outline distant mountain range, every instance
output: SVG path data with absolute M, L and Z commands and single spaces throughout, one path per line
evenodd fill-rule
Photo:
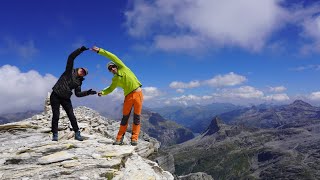
M 264 128 L 283 128 L 304 126 L 307 124 L 312 124 L 314 120 L 320 120 L 320 107 L 315 107 L 305 102 L 300 100 L 295 100 L 292 104 L 286 105 L 266 107 L 267 106 L 254 106 L 247 108 L 239 109 L 224 113 L 219 115 L 222 120 L 228 124 L 235 124 L 253 127 Z
M 14 113 L 9 113 L 0 115 L 0 124 L 5 124 L 7 123 L 20 121 L 31 117 L 36 114 L 38 114 L 43 111 L 37 110 L 30 110 L 30 111 Z
M 320 174 L 319 170 L 320 166 L 320 120 L 312 126 L 308 126 L 297 128 L 262 130 L 219 124 L 219 121 L 213 120 L 214 121 L 208 129 L 201 135 L 193 139 L 182 144 L 170 147 L 166 152 L 173 155 L 175 164 L 175 174 L 180 175 L 187 174 L 193 172 L 205 172 L 216 179 L 294 179 L 298 180 L 303 179 L 320 179 Z
M 185 107 L 181 106 L 170 106 L 158 108 L 153 108 L 152 110 L 161 114 L 164 118 L 172 120 L 190 129 L 195 133 L 200 133 L 206 129 L 210 123 L 211 119 L 215 116 L 219 114 L 239 109 L 244 107 L 237 106 L 229 103 L 212 103 L 214 104 L 204 105 L 205 106 L 197 105 Z
M 295 180 L 306 179 L 315 180 L 320 179 L 320 125 L 319 108 L 299 100 L 291 104 L 274 107 L 266 107 L 261 109 L 256 107 L 247 108 L 229 113 L 224 117 L 234 117 L 226 120 L 222 118 L 216 117 L 212 119 L 210 124 L 202 134 L 186 142 L 166 148 L 161 154 L 166 157 L 173 156 L 173 160 L 169 162 L 174 162 L 175 174 L 180 175 L 198 172 L 204 172 L 210 175 L 216 179 L 291 179 Z M 228 125 L 223 122 L 232 122 L 234 125 Z M 173 167 L 170 164 L 162 163 L 169 167 Z

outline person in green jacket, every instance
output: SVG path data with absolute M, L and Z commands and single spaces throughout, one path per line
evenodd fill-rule
M 132 71 L 115 55 L 110 52 L 98 47 L 94 46 L 90 49 L 110 59 L 112 61 L 107 64 L 108 69 L 113 75 L 112 82 L 110 86 L 98 92 L 98 96 L 106 95 L 112 92 L 116 87 L 120 87 L 123 89 L 125 97 L 123 107 L 123 116 L 121 121 L 119 130 L 114 145 L 123 145 L 123 138 L 125 133 L 127 129 L 129 117 L 131 112 L 131 109 L 134 108 L 134 115 L 132 127 L 131 145 L 136 146 L 138 142 L 138 138 L 140 131 L 140 117 L 142 109 L 143 97 L 142 89 L 141 87 L 142 85 L 138 79 Z

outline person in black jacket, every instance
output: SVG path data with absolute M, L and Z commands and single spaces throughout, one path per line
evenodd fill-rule
M 53 115 L 52 118 L 52 125 L 51 130 L 53 134 L 52 141 L 58 141 L 58 124 L 60 113 L 60 104 L 63 108 L 65 110 L 70 121 L 73 129 L 75 133 L 75 139 L 80 141 L 84 141 L 80 133 L 76 118 L 74 114 L 72 105 L 71 101 L 72 91 L 74 88 L 75 96 L 80 97 L 96 94 L 97 92 L 91 89 L 86 91 L 81 91 L 82 80 L 84 82 L 84 76 L 88 75 L 88 70 L 85 68 L 78 68 L 74 69 L 74 61 L 76 57 L 86 50 L 89 50 L 85 46 L 81 46 L 83 47 L 77 49 L 69 55 L 67 62 L 66 68 L 64 72 L 56 83 L 53 87 L 53 92 L 51 93 L 50 100 Z

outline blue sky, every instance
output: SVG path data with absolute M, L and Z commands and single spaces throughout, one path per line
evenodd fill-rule
M 0 113 L 11 112 L 42 108 L 43 100 L 63 71 L 69 54 L 75 49 L 83 45 L 90 47 L 97 45 L 115 54 L 126 63 L 142 82 L 146 106 L 207 104 L 217 102 L 227 102 L 244 105 L 266 103 L 280 104 L 289 103 L 298 98 L 319 106 L 320 98 L 319 78 L 320 72 L 319 54 L 320 50 L 320 2 L 308 0 L 192 0 L 152 0 L 120 1 L 95 0 L 43 1 L 38 0 L 22 1 L 12 0 L 2 2 L 0 8 L 0 103 Z M 109 60 L 92 52 L 86 51 L 75 60 L 75 67 L 86 67 L 90 70 L 82 88 L 100 90 L 108 86 L 112 77 L 105 67 Z M 107 102 L 111 106 L 115 103 L 120 104 L 123 99 L 122 90 L 118 89 L 112 94 L 102 98 L 88 97 L 76 102 L 89 101 L 93 103 L 100 101 Z

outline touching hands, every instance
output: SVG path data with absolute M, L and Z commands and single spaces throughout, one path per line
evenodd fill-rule
M 97 92 L 91 89 L 90 88 L 87 92 L 88 95 L 92 95 L 97 94 Z

